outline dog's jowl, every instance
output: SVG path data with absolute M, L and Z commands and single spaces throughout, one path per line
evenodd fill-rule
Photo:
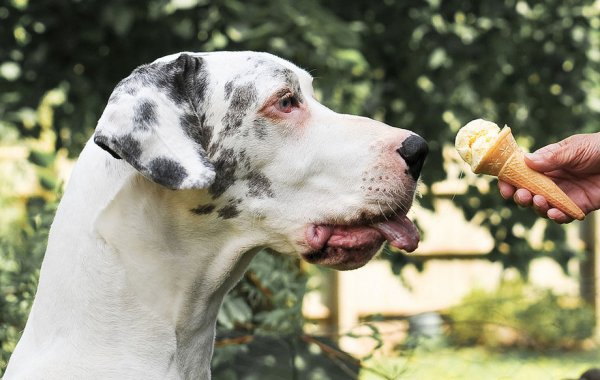
M 289 62 L 265 53 L 223 52 L 219 53 L 180 53 L 140 67 L 116 86 L 99 121 L 95 133 L 80 155 L 52 226 L 36 298 L 24 332 L 7 368 L 6 379 L 209 379 L 217 312 L 226 293 L 240 278 L 255 253 L 265 247 L 339 270 L 355 269 L 367 263 L 387 240 L 392 246 L 412 252 L 418 245 L 418 232 L 406 215 L 413 201 L 417 180 L 428 150 L 425 141 L 413 133 L 366 118 L 336 113 L 315 101 L 310 74 Z

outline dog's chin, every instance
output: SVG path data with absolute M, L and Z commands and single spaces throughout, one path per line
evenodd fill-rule
M 419 233 L 413 223 L 404 214 L 397 214 L 392 217 L 372 223 L 351 223 L 347 225 L 323 224 L 310 224 L 305 231 L 305 241 L 309 249 L 301 255 L 304 260 L 311 263 L 339 270 L 350 270 L 364 266 L 379 250 L 383 242 L 387 240 L 391 246 L 410 252 L 417 248 L 419 240 Z

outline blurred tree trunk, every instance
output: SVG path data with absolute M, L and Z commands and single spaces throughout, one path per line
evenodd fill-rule
M 591 213 L 582 224 L 582 238 L 585 243 L 585 248 L 586 254 L 585 258 L 581 263 L 581 274 L 580 285 L 582 297 L 594 308 L 596 321 L 596 334 L 600 336 L 600 243 L 600 239 L 598 235 L 600 232 L 600 223 L 598 223 L 598 218 L 597 213 Z

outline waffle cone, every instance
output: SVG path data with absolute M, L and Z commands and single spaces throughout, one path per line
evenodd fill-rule
M 543 174 L 528 167 L 525 162 L 523 153 L 514 138 L 509 127 L 505 126 L 500 133 L 495 143 L 483 157 L 478 165 L 473 171 L 477 174 L 486 174 L 496 176 L 503 181 L 519 188 L 528 189 L 531 193 L 544 196 L 551 206 L 559 209 L 571 217 L 579 220 L 583 220 L 585 215 L 579 207 L 549 178 Z

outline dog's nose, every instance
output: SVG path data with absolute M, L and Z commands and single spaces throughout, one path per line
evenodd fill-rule
M 415 180 L 419 177 L 424 161 L 428 153 L 428 146 L 426 141 L 421 137 L 417 135 L 411 135 L 403 141 L 402 146 L 397 151 L 399 154 L 405 161 L 408 167 L 409 172 Z

